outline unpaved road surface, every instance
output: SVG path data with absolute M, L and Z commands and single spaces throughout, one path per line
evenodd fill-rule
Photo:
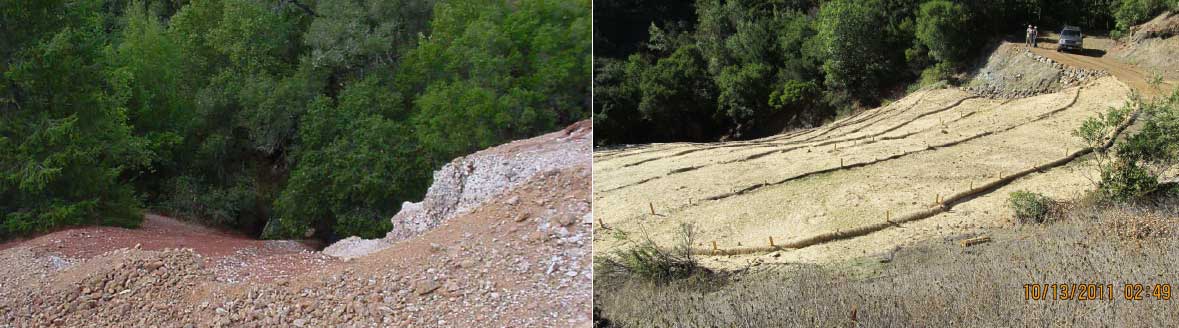
M 67 230 L 0 246 L 0 327 L 507 327 L 589 327 L 591 323 L 590 190 L 591 172 L 587 154 L 583 164 L 538 172 L 423 233 L 399 240 L 381 251 L 347 260 L 330 257 L 293 241 L 262 241 L 201 227 L 158 215 L 149 215 L 141 229 L 91 227 Z M 591 131 L 587 122 L 578 131 L 579 144 L 588 145 Z M 570 131 L 558 132 L 543 137 L 569 139 Z
M 1163 80 L 1159 86 L 1152 86 L 1149 82 L 1154 75 L 1135 66 L 1133 66 L 1104 56 L 1112 44 L 1109 39 L 1100 37 L 1086 37 L 1084 41 L 1086 46 L 1091 48 L 1077 53 L 1069 52 L 1057 52 L 1055 43 L 1057 39 L 1054 33 L 1043 39 L 1050 42 L 1041 42 L 1038 47 L 1031 49 L 1036 53 L 1053 59 L 1063 64 L 1090 69 L 1107 71 L 1113 76 L 1130 87 L 1146 96 L 1156 96 L 1174 89 L 1179 84 L 1171 80 Z
M 1036 52 L 1065 64 L 1110 71 L 1112 75 L 1049 94 L 1012 100 L 984 99 L 956 89 L 922 90 L 888 105 L 843 118 L 825 126 L 755 140 L 734 142 L 653 144 L 598 151 L 594 155 L 594 212 L 600 223 L 595 225 L 595 252 L 601 253 L 620 245 L 620 236 L 637 237 L 646 236 L 663 245 L 676 243 L 680 224 L 691 224 L 695 229 L 694 247 L 708 249 L 715 243 L 720 250 L 769 245 L 771 237 L 778 245 L 815 236 L 877 224 L 902 215 L 927 210 L 945 196 L 998 180 L 1002 176 L 1058 160 L 1084 147 L 1071 132 L 1086 119 L 1125 102 L 1133 88 L 1146 93 L 1146 75 L 1129 66 L 1105 59 L 1035 48 Z M 1061 166 L 1029 174 L 1001 187 L 953 205 L 948 212 L 852 238 L 826 242 L 803 248 L 740 256 L 704 256 L 706 266 L 737 267 L 768 262 L 831 262 L 890 252 L 897 247 L 932 238 L 961 239 L 1014 223 L 1005 202 L 1010 191 L 1029 190 L 1062 200 L 1077 197 L 1092 186 L 1093 168 L 1082 161 L 1073 161 Z

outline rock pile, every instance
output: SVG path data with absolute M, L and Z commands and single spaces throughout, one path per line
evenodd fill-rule
M 190 249 L 158 251 L 144 251 L 132 249 L 120 249 L 63 269 L 60 276 L 67 282 L 59 285 L 47 280 L 31 282 L 24 286 L 10 288 L 0 304 L 0 325 L 9 324 L 17 327 L 54 325 L 61 326 L 85 326 L 103 322 L 118 323 L 129 326 L 143 326 L 163 323 L 167 320 L 192 316 L 192 311 L 184 309 L 183 299 L 199 282 L 210 278 L 210 273 L 203 267 L 203 260 Z M 160 316 L 142 314 L 160 311 Z
M 1057 92 L 1062 89 L 1078 85 L 1100 77 L 1109 76 L 1109 72 L 1080 68 L 1062 64 L 1050 58 L 1039 55 L 1026 49 L 1005 44 L 995 51 L 986 64 L 963 90 L 984 97 L 1004 99 L 1022 98 Z

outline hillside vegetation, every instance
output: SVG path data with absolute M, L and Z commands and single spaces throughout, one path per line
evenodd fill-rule
M 1179 0 L 1084 0 L 1056 1 L 998 0 L 976 1 L 924 0 L 815 1 L 811 0 L 729 1 L 703 0 L 669 3 L 661 1 L 611 0 L 598 2 L 594 12 L 598 20 L 595 33 L 594 119 L 597 145 L 754 138 L 775 134 L 787 129 L 811 127 L 857 108 L 871 108 L 904 92 L 909 86 L 948 81 L 955 84 L 959 74 L 969 71 L 995 40 L 1008 36 L 1020 36 L 1028 24 L 1038 25 L 1043 34 L 1065 24 L 1082 26 L 1086 31 L 1113 31 L 1114 36 L 1166 9 L 1179 8 Z
M 186 1 L 0 0 L 0 239 L 71 225 L 88 224 L 136 226 L 145 207 L 270 238 L 380 236 L 390 229 L 388 220 L 404 201 L 419 200 L 430 182 L 431 171 L 458 155 L 558 128 L 590 116 L 590 0 L 313 1 L 207 0 Z

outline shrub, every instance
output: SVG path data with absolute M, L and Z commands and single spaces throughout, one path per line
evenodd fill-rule
M 1138 165 L 1132 162 L 1122 161 L 1118 161 L 1110 165 L 1106 166 L 1101 169 L 1101 181 L 1099 187 L 1100 192 L 1104 199 L 1119 201 L 1124 201 L 1136 199 L 1146 195 L 1157 189 L 1159 184 L 1157 178 L 1145 169 Z
M 1014 210 L 1016 218 L 1025 223 L 1042 223 L 1046 219 L 1050 209 L 1054 202 L 1049 198 L 1041 194 L 1027 191 L 1017 191 L 1010 193 L 1008 202 L 1009 206 Z
M 921 83 L 918 85 L 925 86 L 931 86 L 948 83 L 953 79 L 954 69 L 950 64 L 942 62 L 934 65 L 923 70 L 921 74 Z
M 675 280 L 686 278 L 705 269 L 699 266 L 691 252 L 690 247 L 693 233 L 691 225 L 683 224 L 680 231 L 682 239 L 679 244 L 671 248 L 660 247 L 648 238 L 629 246 L 621 246 L 602 256 L 595 256 L 594 263 L 595 281 L 607 284 L 629 280 L 633 278 L 643 281 L 653 282 L 662 284 Z M 626 237 L 622 235 L 624 242 Z
M 1179 161 L 1179 91 L 1160 101 L 1139 104 L 1141 111 L 1141 129 L 1116 144 L 1116 159 L 1100 166 L 1101 177 L 1099 187 L 1103 198 L 1118 201 L 1125 201 L 1143 197 L 1159 190 L 1159 177 L 1172 169 L 1175 163 Z M 1079 132 L 1085 131 L 1089 125 L 1099 125 L 1087 121 Z M 1119 117 L 1106 118 L 1111 121 L 1103 124 L 1113 126 L 1112 121 Z M 1086 140 L 1092 139 L 1083 133 L 1078 133 Z M 1128 111 L 1117 115 L 1123 118 Z

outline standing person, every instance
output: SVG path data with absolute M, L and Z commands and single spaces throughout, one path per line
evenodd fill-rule
M 1029 46 L 1031 45 L 1031 41 L 1033 30 L 1033 26 L 1029 24 L 1025 32 L 1025 46 Z
M 1034 48 L 1038 47 L 1038 26 L 1033 26 L 1032 33 L 1032 45 Z

